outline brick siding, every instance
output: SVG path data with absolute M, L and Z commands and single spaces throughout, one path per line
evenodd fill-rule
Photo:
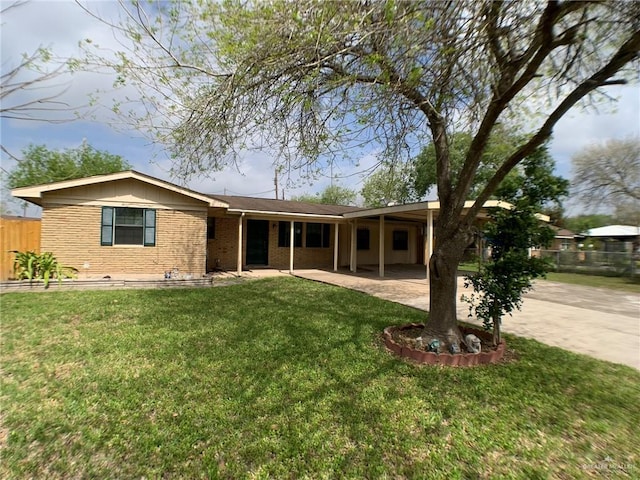
M 97 206 L 44 205 L 42 221 L 42 230 L 41 251 L 52 251 L 62 265 L 71 266 L 79 269 L 81 275 L 85 273 L 91 276 L 121 274 L 160 274 L 177 267 L 181 273 L 202 276 L 205 272 L 206 240 L 206 211 L 156 210 L 156 247 L 128 246 L 100 246 L 101 218 L 102 208 Z M 82 268 L 86 262 L 90 265 L 89 269 Z
M 226 218 L 216 218 L 216 238 L 208 241 L 208 268 L 212 269 L 217 266 L 225 270 L 237 270 L 237 253 L 238 217 Z M 330 246 L 326 248 L 317 248 L 295 247 L 294 252 L 294 268 L 330 268 L 333 264 L 333 246 L 335 225 L 331 225 Z M 268 267 L 287 270 L 289 266 L 290 247 L 278 247 L 278 221 L 271 220 L 269 224 L 268 255 Z M 243 223 L 243 252 L 242 265 L 246 267 L 246 218 Z M 303 245 L 305 245 L 305 239 L 303 234 Z

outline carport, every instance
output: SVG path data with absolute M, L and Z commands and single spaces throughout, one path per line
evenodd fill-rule
M 437 236 L 434 230 L 434 223 L 438 216 L 440 209 L 440 202 L 435 201 L 422 202 L 363 210 L 345 213 L 342 217 L 348 220 L 350 228 L 350 244 L 349 267 L 350 272 L 355 273 L 358 267 L 357 243 L 358 233 L 358 222 L 365 220 L 375 220 L 378 225 L 378 277 L 385 278 L 385 265 L 386 261 L 385 254 L 385 223 L 390 222 L 409 222 L 417 224 L 424 236 L 422 261 L 423 267 L 426 271 L 426 278 L 429 279 L 429 259 L 433 253 Z M 477 221 L 482 222 L 488 218 L 488 209 L 495 208 L 512 208 L 509 203 L 496 200 L 486 201 L 477 217 Z M 463 215 L 473 205 L 474 201 L 467 201 L 464 206 Z

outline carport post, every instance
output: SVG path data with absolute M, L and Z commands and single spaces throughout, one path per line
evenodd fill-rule
M 241 213 L 238 222 L 238 246 L 237 261 L 237 275 L 241 277 L 242 271 L 242 257 L 243 235 L 243 225 L 244 213 Z
M 289 274 L 293 274 L 294 266 L 294 251 L 295 229 L 295 222 L 291 220 L 290 225 L 290 242 L 289 265 Z
M 338 255 L 339 233 L 339 224 L 335 222 L 334 227 L 334 259 L 333 268 L 334 272 L 337 272 L 338 268 Z
M 355 273 L 357 268 L 356 242 L 357 234 L 357 221 L 358 220 L 354 219 L 351 224 L 351 234 L 350 257 L 350 271 Z
M 379 275 L 382 279 L 384 277 L 385 255 L 385 219 L 384 215 L 380 215 L 379 220 Z

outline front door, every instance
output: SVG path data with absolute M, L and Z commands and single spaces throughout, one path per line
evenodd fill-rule
M 247 224 L 246 260 L 247 265 L 268 265 L 268 250 L 269 228 L 269 221 L 265 220 L 254 220 L 248 219 Z

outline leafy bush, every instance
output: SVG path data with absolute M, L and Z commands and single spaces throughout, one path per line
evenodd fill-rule
M 496 345 L 501 341 L 500 325 L 503 315 L 510 314 L 521 306 L 523 294 L 532 288 L 532 280 L 544 276 L 551 267 L 551 263 L 545 258 L 530 257 L 528 251 L 529 247 L 547 247 L 552 241 L 554 234 L 552 229 L 539 220 L 536 213 L 553 204 L 560 206 L 560 200 L 568 194 L 568 182 L 560 177 L 553 176 L 553 162 L 545 147 L 538 150 L 523 162 L 523 171 L 518 175 L 505 180 L 498 190 L 498 196 L 512 204 L 513 209 L 497 209 L 490 213 L 491 221 L 486 224 L 483 233 L 491 251 L 490 261 L 480 266 L 477 273 L 465 276 L 465 287 L 473 286 L 473 294 L 463 297 L 470 305 L 470 315 L 475 311 L 477 317 L 483 321 L 485 328 L 493 328 L 493 340 Z
M 14 271 L 18 280 L 27 279 L 31 281 L 36 280 L 42 280 L 44 284 L 45 288 L 47 288 L 51 279 L 56 278 L 60 283 L 63 278 L 74 278 L 78 270 L 73 267 L 64 266 L 60 264 L 50 251 L 39 254 L 33 251 L 20 252 L 14 250 L 15 255 Z
M 472 295 L 463 295 L 462 299 L 470 303 L 470 317 L 474 310 L 477 317 L 482 320 L 486 329 L 493 328 L 493 344 L 498 344 L 501 340 L 500 326 L 502 316 L 521 308 L 523 294 L 532 288 L 532 280 L 544 276 L 551 266 L 547 258 L 529 257 L 527 248 L 532 245 L 547 245 L 553 237 L 553 231 L 538 220 L 535 215 L 535 210 L 531 208 L 515 207 L 512 211 L 500 210 L 490 213 L 493 221 L 487 225 L 484 232 L 488 243 L 491 247 L 491 256 L 490 261 L 480 266 L 478 272 L 465 277 L 465 287 L 473 287 Z

